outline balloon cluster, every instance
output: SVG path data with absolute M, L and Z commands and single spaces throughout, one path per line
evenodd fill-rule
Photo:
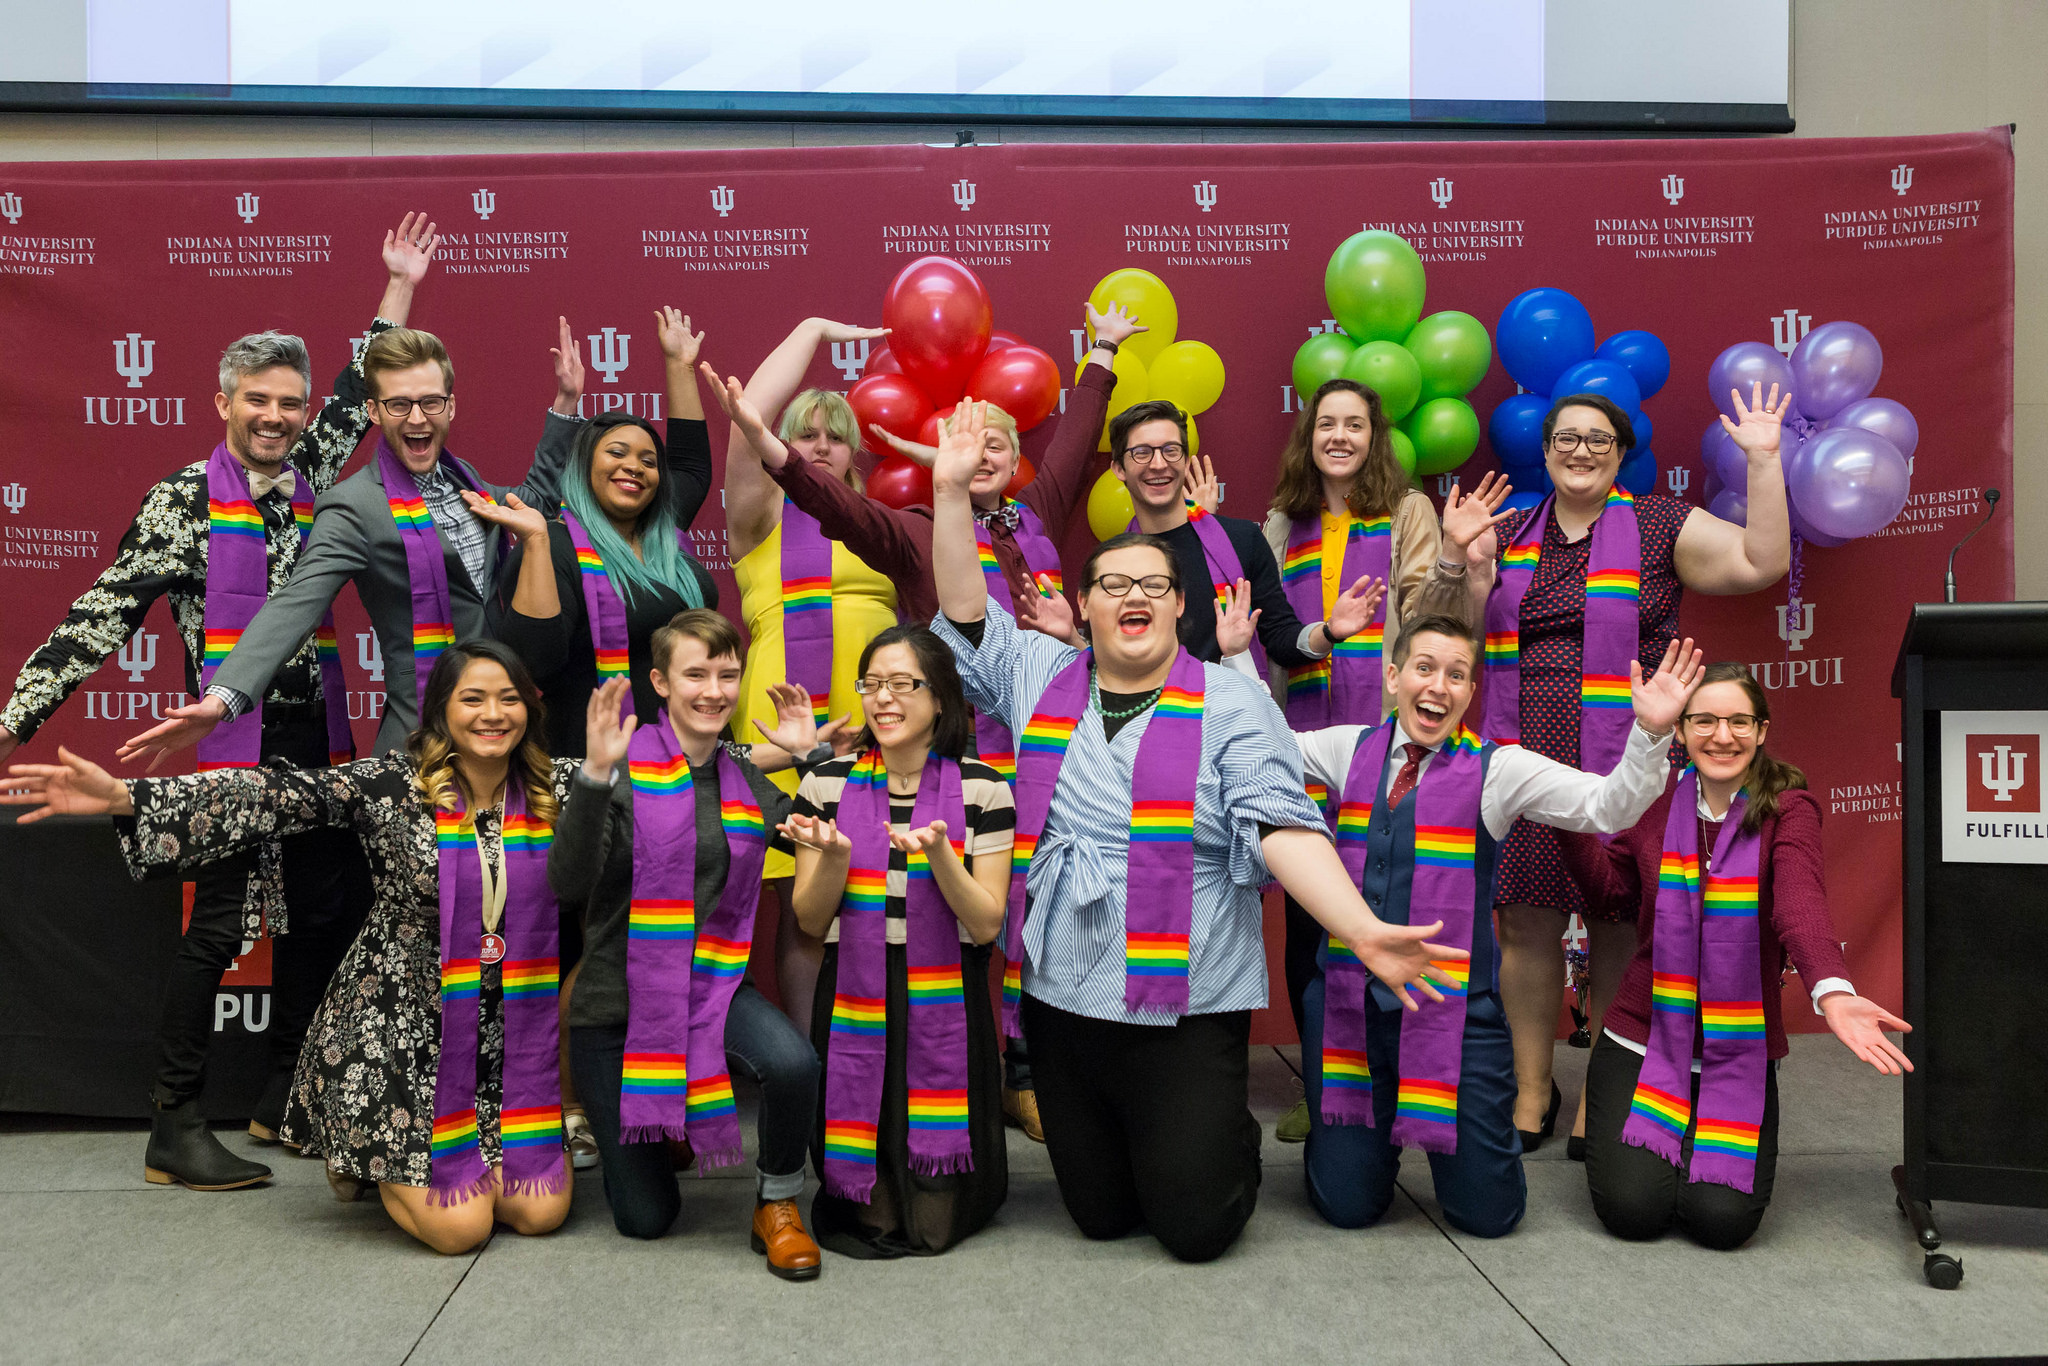
M 1293 387 L 1305 404 L 1322 384 L 1339 377 L 1358 381 L 1378 394 L 1384 415 L 1396 425 L 1391 435 L 1396 456 L 1410 476 L 1446 473 L 1468 460 L 1478 445 L 1480 423 L 1464 396 L 1482 380 L 1492 359 L 1492 345 L 1481 322 L 1470 314 L 1449 310 L 1422 317 L 1426 286 L 1424 266 L 1413 246 L 1396 234 L 1378 229 L 1353 234 L 1335 250 L 1325 270 L 1325 296 L 1340 332 L 1319 332 L 1301 346 L 1292 360 Z
M 1734 418 L 1732 388 L 1748 398 L 1755 383 L 1794 396 L 1782 422 L 1780 449 L 1793 531 L 1804 541 L 1829 548 L 1875 532 L 1895 519 L 1906 504 L 1918 423 L 1901 403 L 1872 396 L 1883 368 L 1882 348 L 1872 332 L 1854 322 L 1838 321 L 1814 327 L 1787 356 L 1760 342 L 1739 343 L 1722 352 L 1709 367 L 1708 387 L 1718 410 Z M 1746 524 L 1747 459 L 1716 419 L 1702 436 L 1701 455 L 1708 474 L 1709 512 L 1737 524 Z
M 1589 392 L 1609 398 L 1626 412 L 1635 438 L 1615 481 L 1634 495 L 1648 493 L 1656 486 L 1657 466 L 1650 446 L 1654 427 L 1641 405 L 1663 387 L 1671 370 L 1668 350 L 1660 339 L 1644 329 L 1618 332 L 1597 344 L 1589 310 L 1567 290 L 1545 286 L 1526 291 L 1508 302 L 1495 331 L 1503 367 L 1525 391 L 1502 402 L 1490 417 L 1487 435 L 1502 469 L 1516 490 L 1508 505 L 1531 508 L 1552 490 L 1543 455 L 1543 422 L 1556 399 Z
M 902 439 L 936 446 L 941 424 L 963 398 L 992 402 L 1013 418 L 1020 433 L 1041 424 L 1058 406 L 1061 387 L 1058 366 L 1046 352 L 993 327 L 993 310 L 986 291 L 971 270 L 949 258 L 930 255 L 911 262 L 894 279 L 884 296 L 883 324 L 890 329 L 889 341 L 870 350 L 863 375 L 846 396 L 865 434 L 874 425 Z M 932 501 L 929 470 L 894 452 L 882 460 L 867 477 L 868 494 L 898 508 Z M 1021 456 L 1013 488 L 1028 483 L 1035 472 Z

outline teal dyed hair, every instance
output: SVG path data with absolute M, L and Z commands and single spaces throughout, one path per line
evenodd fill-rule
M 662 438 L 646 420 L 618 413 L 591 420 L 580 434 L 564 478 L 563 501 L 566 510 L 574 515 L 603 562 L 614 590 L 626 604 L 665 586 L 678 594 L 689 608 L 705 606 L 697 577 L 690 572 L 691 556 L 680 547 Z M 591 480 L 595 448 L 606 435 L 620 426 L 633 426 L 645 432 L 653 442 L 661 480 L 653 499 L 633 527 L 641 552 L 637 556 L 597 503 Z

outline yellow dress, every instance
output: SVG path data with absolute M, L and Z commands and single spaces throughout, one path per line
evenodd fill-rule
M 751 720 L 773 721 L 773 709 L 767 698 L 768 685 L 787 680 L 782 618 L 781 527 L 780 521 L 763 542 L 733 565 L 741 596 L 741 609 L 751 640 L 743 672 L 740 696 L 731 726 L 734 737 L 743 743 L 759 740 Z M 895 585 L 838 542 L 832 543 L 832 604 L 834 639 L 829 717 L 851 714 L 850 727 L 859 727 L 863 720 L 855 685 L 856 667 L 866 642 L 898 621 Z M 793 858 L 770 850 L 763 875 L 769 878 L 793 876 Z M 795 771 L 786 769 L 769 776 L 784 790 L 793 793 L 797 785 Z

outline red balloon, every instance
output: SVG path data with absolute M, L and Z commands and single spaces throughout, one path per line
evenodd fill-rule
M 863 370 L 863 377 L 887 374 L 898 375 L 903 373 L 894 355 L 890 350 L 887 342 L 879 342 L 872 347 Z
M 871 427 L 876 425 L 905 440 L 914 439 L 932 410 L 931 402 L 914 382 L 900 374 L 871 374 L 860 379 L 848 393 L 847 399 L 856 416 L 863 438 L 869 437 Z
M 901 271 L 884 295 L 883 322 L 891 331 L 890 347 L 904 374 L 916 381 L 936 405 L 957 401 L 986 351 L 992 328 L 992 309 L 983 286 L 970 270 L 949 258 L 930 256 L 913 261 Z
M 915 439 L 918 444 L 930 447 L 936 447 L 942 439 L 940 424 L 952 416 L 958 405 L 949 405 L 944 408 L 933 412 L 925 418 Z
M 903 509 L 919 505 L 930 505 L 933 500 L 931 474 L 925 468 L 899 454 L 891 453 L 867 475 L 865 483 L 867 495 L 893 508 Z
M 1061 386 L 1061 374 L 1050 356 L 1034 346 L 1021 344 L 987 354 L 968 381 L 966 392 L 970 397 L 995 403 L 1013 418 L 1020 431 L 1031 430 L 1057 408 Z
M 1009 348 L 1027 345 L 1022 339 L 1009 332 L 998 329 L 992 331 L 985 353 L 986 354 Z

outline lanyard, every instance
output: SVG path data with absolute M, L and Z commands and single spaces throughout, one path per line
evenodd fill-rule
M 485 841 L 477 830 L 473 813 L 467 818 L 479 858 L 481 873 L 481 914 L 484 931 L 496 934 L 502 923 L 507 897 L 507 879 L 500 875 L 502 860 L 502 826 L 500 838 L 500 864 L 494 864 L 488 855 Z

